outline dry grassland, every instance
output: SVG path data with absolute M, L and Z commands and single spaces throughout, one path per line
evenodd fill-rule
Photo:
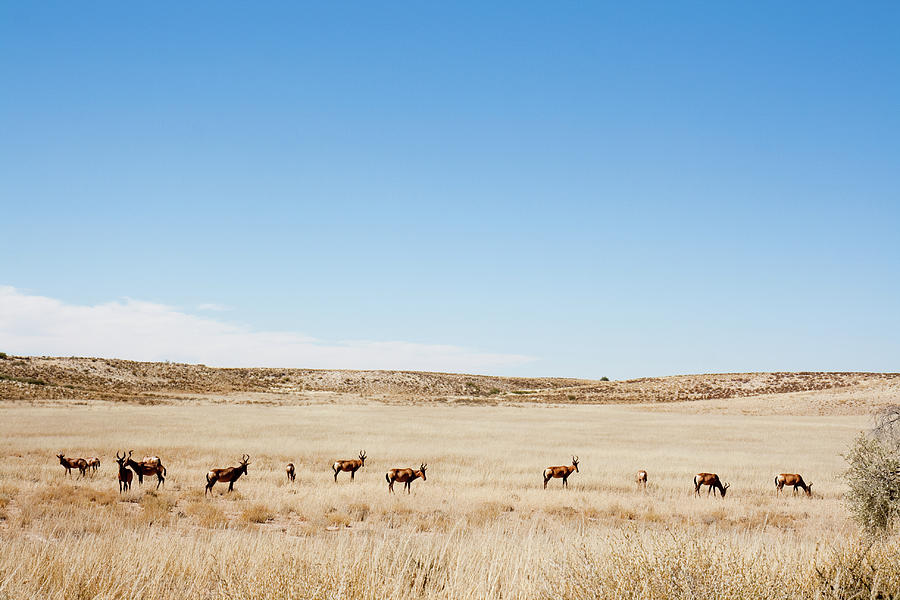
M 841 453 L 867 420 L 858 416 L 803 416 L 691 413 L 622 406 L 388 406 L 378 403 L 297 406 L 185 405 L 141 406 L 98 402 L 86 405 L 37 406 L 9 403 L 0 406 L 0 598 L 776 598 L 889 597 L 900 593 L 897 540 L 871 545 L 860 539 L 842 504 Z M 169 471 L 165 486 L 156 493 L 150 479 L 121 497 L 117 494 L 115 452 L 158 453 Z M 245 451 L 252 456 L 249 471 L 229 496 L 221 483 L 211 498 L 204 498 L 204 474 L 209 467 L 234 465 Z M 428 462 L 427 481 L 413 481 L 411 494 L 388 495 L 384 472 L 393 466 L 415 466 Z M 66 478 L 54 455 L 61 450 L 70 456 L 100 455 L 104 461 L 99 474 L 85 479 Z M 814 498 L 775 497 L 773 477 L 782 471 L 799 471 L 813 484 Z M 697 471 L 717 471 L 731 487 L 725 500 L 692 496 L 691 478 Z M 581 471 L 571 476 L 568 491 L 556 479 L 543 491 L 540 471 L 548 465 L 567 464 L 574 453 L 580 455 Z M 352 484 L 344 472 L 334 484 L 329 464 L 336 458 L 353 458 L 364 447 L 369 457 Z M 632 474 L 641 467 L 651 474 L 647 493 L 637 491 Z M 289 460 L 297 466 L 297 481 L 289 485 L 283 467 Z

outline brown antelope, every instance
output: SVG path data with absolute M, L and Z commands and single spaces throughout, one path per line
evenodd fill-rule
M 728 488 L 730 487 L 730 484 L 723 485 L 720 480 L 718 475 L 713 473 L 698 473 L 694 478 L 695 493 L 699 496 L 701 486 L 705 485 L 709 486 L 708 490 L 708 494 L 715 489 L 719 490 L 722 498 L 724 498 Z
M 338 473 L 342 471 L 350 473 L 351 480 L 353 480 L 356 471 L 362 467 L 364 467 L 366 456 L 365 451 L 361 450 L 358 459 L 348 460 L 339 460 L 333 463 L 332 467 L 334 474 L 334 480 L 336 484 Z
M 66 458 L 63 453 L 57 454 L 57 456 L 61 464 L 65 469 L 67 475 L 71 475 L 71 469 L 76 468 L 79 470 L 81 477 L 84 477 L 88 467 L 88 464 L 86 460 L 82 458 Z
M 119 491 L 121 493 L 130 489 L 133 478 L 133 474 L 131 470 L 127 468 L 126 463 L 127 459 L 123 451 L 121 457 L 117 451 L 116 460 L 118 464 L 118 471 Z
M 288 463 L 286 467 L 286 473 L 288 478 L 290 482 L 294 482 L 295 480 L 295 468 L 293 463 Z
M 548 482 L 551 478 L 562 478 L 563 487 L 567 487 L 567 478 L 574 472 L 578 472 L 579 461 L 577 456 L 573 456 L 572 461 L 572 465 L 568 466 L 557 466 L 547 467 L 543 472 L 543 486 L 545 490 Z
M 91 469 L 92 475 L 100 468 L 101 462 L 99 457 L 92 457 L 87 459 L 88 467 Z
M 811 489 L 812 483 L 806 484 L 800 474 L 783 473 L 776 476 L 775 479 L 776 494 L 781 493 L 785 485 L 793 487 L 793 493 L 797 495 L 798 488 L 803 489 L 807 496 L 811 497 Z
M 126 459 L 127 466 L 131 468 L 138 477 L 138 483 L 142 485 L 144 475 L 156 475 L 158 479 L 157 488 L 165 482 L 165 476 L 167 472 L 166 468 L 159 461 L 158 457 L 151 457 L 156 459 L 155 461 L 145 462 L 146 461 L 136 462 L 131 457 L 134 450 L 130 450 Z
M 639 470 L 636 475 L 636 482 L 640 488 L 646 490 L 647 482 L 648 475 L 646 470 Z
M 210 492 L 215 484 L 220 481 L 229 483 L 228 490 L 229 492 L 233 491 L 233 484 L 242 475 L 246 474 L 250 456 L 244 453 L 240 465 L 236 467 L 222 468 L 215 468 L 210 470 L 206 475 L 207 483 L 205 493 Z
M 389 492 L 393 493 L 394 481 L 402 482 L 409 495 L 411 486 L 411 482 L 420 477 L 425 481 L 427 480 L 426 475 L 427 463 L 422 463 L 419 469 L 415 470 L 411 468 L 396 468 L 389 470 L 386 474 L 386 479 L 389 485 Z

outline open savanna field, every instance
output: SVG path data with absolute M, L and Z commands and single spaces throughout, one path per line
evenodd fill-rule
M 900 594 L 900 546 L 895 538 L 871 543 L 863 539 L 843 504 L 842 451 L 869 422 L 868 410 L 896 397 L 896 377 L 818 389 L 662 403 L 578 403 L 526 402 L 511 392 L 487 393 L 485 400 L 410 401 L 411 394 L 374 399 L 355 391 L 298 390 L 294 395 L 242 390 L 199 394 L 154 392 L 157 402 L 60 397 L 44 392 L 0 403 L 0 598 L 700 598 L 889 597 Z M 167 468 L 167 481 L 157 492 L 154 476 L 120 496 L 116 481 L 115 452 L 133 449 L 136 457 L 157 453 Z M 249 470 L 229 495 L 221 483 L 204 497 L 205 474 L 209 468 L 237 465 L 242 454 L 250 454 Z M 388 494 L 385 470 L 428 463 L 427 481 L 414 480 L 411 494 Z M 813 498 L 775 495 L 773 479 L 780 472 L 800 472 L 813 486 Z M 693 495 L 692 477 L 699 471 L 717 472 L 730 487 L 725 499 Z M 102 466 L 95 475 L 66 477 L 55 455 L 102 457 Z M 567 465 L 575 453 L 581 460 L 565 491 L 557 478 L 542 490 L 542 470 L 549 465 Z M 369 456 L 352 483 L 344 472 L 333 482 L 331 462 L 355 457 L 364 448 Z M 17 386 L 66 386 L 39 374 L 15 375 Z M 646 492 L 637 489 L 633 476 L 641 467 L 650 473 Z M 296 465 L 297 481 L 289 484 L 283 467 L 290 461 Z M 43 376 L 43 384 L 23 382 Z

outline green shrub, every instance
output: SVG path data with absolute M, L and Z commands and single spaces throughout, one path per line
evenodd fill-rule
M 900 455 L 880 440 L 867 434 L 861 434 L 853 443 L 845 457 L 850 467 L 845 473 L 849 489 L 845 498 L 849 509 L 857 522 L 870 534 L 890 532 L 896 524 L 900 511 Z
M 603 377 L 601 377 L 600 381 L 608 382 L 609 380 L 609 378 L 605 376 Z

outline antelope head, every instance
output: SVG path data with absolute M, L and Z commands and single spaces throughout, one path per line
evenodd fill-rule
M 243 471 L 246 476 L 247 471 L 247 467 L 249 464 L 249 460 L 250 456 L 247 454 L 243 454 L 239 468 L 239 469 Z
M 59 457 L 60 462 L 64 464 L 64 462 L 65 458 L 64 453 L 60 453 L 56 455 L 57 457 L 58 459 Z
M 419 470 L 421 474 L 423 481 L 427 480 L 426 477 L 426 473 L 427 463 L 422 463 Z
M 579 462 L 579 460 L 577 456 L 573 456 L 572 460 L 572 464 L 575 468 L 575 472 L 579 472 L 578 466 Z
M 116 456 L 116 462 L 120 465 L 118 466 L 123 467 L 125 462 L 127 459 L 123 451 L 120 456 L 118 450 Z
M 359 459 L 362 463 L 361 466 L 364 466 L 366 457 L 366 454 L 364 450 L 361 450 L 359 454 Z
M 724 498 L 726 494 L 727 490 L 730 486 L 730 483 L 726 483 L 728 484 L 724 484 L 721 490 L 722 497 Z
M 813 484 L 812 483 L 808 483 L 810 484 L 807 484 L 806 492 L 807 496 L 811 497 L 811 488 Z

